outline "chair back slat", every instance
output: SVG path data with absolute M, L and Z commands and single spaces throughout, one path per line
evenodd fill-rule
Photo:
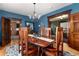
M 28 55 L 28 32 L 29 34 L 28 29 L 26 26 L 24 29 L 23 27 L 24 37 L 24 41 L 26 46 L 25 51 L 26 55 Z
M 20 42 L 22 43 L 24 39 L 23 35 L 24 37 L 24 34 L 22 28 L 19 29 L 19 34 Z
M 62 52 L 63 50 L 63 28 L 61 27 L 56 27 L 56 43 L 57 55 L 59 55 L 59 54 L 60 48 Z

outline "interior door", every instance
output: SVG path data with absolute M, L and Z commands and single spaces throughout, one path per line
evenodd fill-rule
M 10 23 L 10 19 L 3 17 L 2 18 L 2 46 L 4 46 L 9 43 L 11 42 L 11 36 Z
M 76 13 L 71 15 L 70 24 L 70 30 L 69 33 L 70 31 L 69 35 L 70 39 L 69 40 L 69 45 L 75 49 L 79 50 L 79 13 Z

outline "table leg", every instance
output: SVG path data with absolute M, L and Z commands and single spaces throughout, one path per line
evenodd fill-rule
M 38 45 L 38 57 L 40 54 L 40 47 Z
M 43 54 L 43 48 L 41 48 L 41 57 Z

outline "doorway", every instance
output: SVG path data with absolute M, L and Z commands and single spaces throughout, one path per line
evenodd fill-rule
M 21 26 L 21 20 L 15 19 L 11 19 L 11 24 L 10 22 L 11 28 L 11 39 L 18 39 L 19 37 L 19 29 Z
M 6 46 L 7 44 L 11 43 L 11 40 L 14 39 L 19 39 L 19 29 L 21 25 L 21 20 L 20 19 L 10 18 L 2 17 L 2 46 Z

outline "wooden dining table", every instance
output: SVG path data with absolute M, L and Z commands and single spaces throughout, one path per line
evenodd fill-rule
M 54 39 L 47 38 L 35 35 L 31 34 L 28 35 L 29 41 L 30 43 L 34 45 L 38 46 L 38 55 L 39 55 L 42 55 L 43 49 L 44 48 L 50 45 L 51 44 L 53 44 L 54 40 Z M 40 53 L 40 48 L 42 50 L 41 54 Z

